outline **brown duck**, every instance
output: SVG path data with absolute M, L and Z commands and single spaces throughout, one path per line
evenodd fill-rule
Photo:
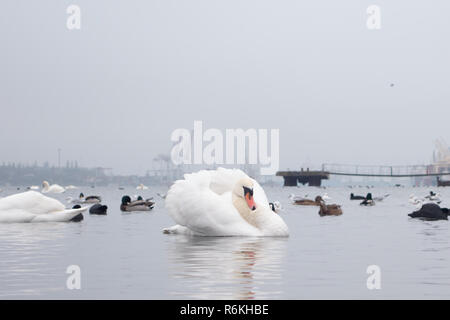
M 296 205 L 311 206 L 319 206 L 319 205 L 316 201 L 309 199 L 301 197 L 298 197 L 292 194 L 288 197 L 294 202 L 292 203 Z
M 340 205 L 335 204 L 327 205 L 325 203 L 321 196 L 317 196 L 315 200 L 318 205 L 320 206 L 319 215 L 322 216 L 331 216 L 331 215 L 335 216 L 342 215 L 343 213 Z

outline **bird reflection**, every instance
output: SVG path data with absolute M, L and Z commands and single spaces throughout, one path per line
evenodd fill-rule
M 169 261 L 169 270 L 171 278 L 175 280 L 174 287 L 171 294 L 199 299 L 274 299 L 282 295 L 282 265 L 287 246 L 287 239 L 283 238 L 210 237 L 196 237 L 172 236 L 166 238 Z

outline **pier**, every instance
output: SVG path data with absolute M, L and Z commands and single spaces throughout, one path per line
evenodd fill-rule
M 304 185 L 308 183 L 309 186 L 321 186 L 322 179 L 329 179 L 330 172 L 318 171 L 300 170 L 302 171 L 280 171 L 276 173 L 276 176 L 282 176 L 284 179 L 284 186 L 297 186 L 299 182 Z
M 306 170 L 302 169 L 299 171 L 280 171 L 276 173 L 276 176 L 280 176 L 284 178 L 284 186 L 297 186 L 299 182 L 304 185 L 307 184 L 310 186 L 321 186 L 322 180 L 328 180 L 331 175 L 347 176 L 368 177 L 402 178 L 412 177 L 435 177 L 444 185 L 439 178 L 442 176 L 450 176 L 450 166 L 434 165 L 391 166 L 377 166 L 355 165 L 329 164 L 323 164 L 321 170 L 312 171 L 307 168 Z

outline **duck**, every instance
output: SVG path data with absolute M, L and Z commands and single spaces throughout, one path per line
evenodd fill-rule
M 43 181 L 42 186 L 42 188 L 41 192 L 44 193 L 61 193 L 65 192 L 65 189 L 61 186 L 56 184 L 50 185 L 49 184 L 47 181 Z
M 375 205 L 375 201 L 372 198 L 372 194 L 370 193 L 368 193 L 365 199 L 360 204 L 360 205 L 367 206 L 373 206 Z
M 33 186 L 29 186 L 25 189 L 30 190 L 39 190 L 39 186 L 35 185 L 31 185 Z
M 134 211 L 149 211 L 154 208 L 153 207 L 155 203 L 149 199 L 147 200 L 143 200 L 141 196 L 141 200 L 136 200 L 132 201 L 130 197 L 126 195 L 122 197 L 120 208 L 121 211 L 129 212 Z
M 215 170 L 204 170 L 184 175 L 184 179 L 177 180 L 169 189 L 165 202 L 167 212 L 177 225 L 162 230 L 167 234 L 182 234 L 196 236 L 246 236 L 269 237 L 289 237 L 288 227 L 280 216 L 272 211 L 264 191 L 257 181 L 251 178 L 240 169 L 231 169 L 219 168 Z
M 426 203 L 418 210 L 412 213 L 408 214 L 409 217 L 414 218 L 418 218 L 424 220 L 448 220 L 449 210 L 448 208 L 442 208 L 438 205 L 435 203 Z
M 296 196 L 292 194 L 288 197 L 294 202 L 292 203 L 296 205 L 311 206 L 316 206 L 320 205 L 315 201 L 310 199 L 305 198 L 309 195 L 305 195 L 305 197 Z
M 312 206 L 319 206 L 319 202 L 318 204 L 316 201 L 309 199 L 302 199 L 304 200 L 299 200 L 294 202 L 295 205 Z
M 315 200 L 319 204 L 320 208 L 319 213 L 320 216 L 336 216 L 341 215 L 344 213 L 343 212 L 340 205 L 334 204 L 327 205 L 321 196 L 317 196 Z
M 274 202 L 270 202 L 269 205 L 272 211 L 276 213 L 279 213 L 282 209 L 281 203 L 278 201 L 272 201 Z
M 136 188 L 136 190 L 147 190 L 148 188 L 148 187 L 141 183 L 142 184 L 139 184 Z
M 93 205 L 89 208 L 89 213 L 91 214 L 102 215 L 106 215 L 107 213 L 107 208 L 109 208 L 105 205 L 102 205 L 98 203 L 97 203 Z
M 351 193 L 350 198 L 350 200 L 365 200 L 366 198 L 366 197 L 358 195 L 355 196 L 353 193 Z
M 62 203 L 55 199 L 46 196 L 39 192 L 33 191 L 27 191 L 5 197 L 0 199 L 0 222 L 5 223 L 46 222 L 68 222 L 83 212 L 87 210 L 87 207 L 79 207 L 70 209 L 66 209 Z
M 429 195 L 425 196 L 425 199 L 428 199 L 429 201 L 436 202 L 438 204 L 442 203 L 441 202 L 440 198 L 439 196 L 441 195 L 434 193 L 432 190 L 431 192 L 430 190 Z
M 140 196 L 136 196 L 136 200 L 140 201 L 144 201 L 143 197 L 139 195 Z M 148 202 L 153 201 L 153 197 L 149 197 L 151 198 L 147 198 L 144 200 Z M 133 201 L 135 201 L 134 199 Z
M 83 203 L 99 203 L 101 202 L 101 198 L 100 196 L 92 195 L 85 197 L 83 193 L 80 193 L 79 198 L 79 200 Z

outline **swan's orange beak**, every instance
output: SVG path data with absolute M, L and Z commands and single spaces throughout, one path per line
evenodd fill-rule
M 246 201 L 248 206 L 252 211 L 256 209 L 256 206 L 253 197 L 253 190 L 248 188 L 244 187 L 244 193 L 245 199 Z

